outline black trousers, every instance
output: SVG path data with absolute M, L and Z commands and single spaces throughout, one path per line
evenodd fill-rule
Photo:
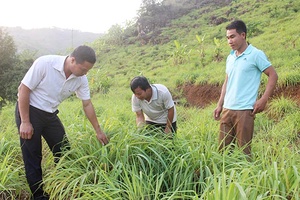
M 150 121 L 146 121 L 146 123 L 149 127 L 151 129 L 159 129 L 163 131 L 163 133 L 166 127 L 166 124 L 158 124 Z M 172 133 L 176 133 L 177 131 L 177 125 L 176 121 L 172 123 Z
M 44 195 L 42 177 L 42 170 L 41 166 L 42 156 L 42 135 L 53 154 L 55 162 L 58 162 L 60 155 L 61 157 L 62 147 L 69 146 L 68 143 L 63 125 L 57 115 L 59 110 L 53 113 L 49 113 L 36 108 L 31 105 L 29 111 L 30 113 L 30 121 L 34 129 L 34 133 L 31 139 L 22 139 L 20 136 L 20 142 L 24 164 L 27 181 L 34 198 Z M 17 103 L 15 111 L 15 116 L 16 124 L 19 131 L 21 122 Z

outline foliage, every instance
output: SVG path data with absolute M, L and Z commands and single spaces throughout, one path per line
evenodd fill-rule
M 268 113 L 270 116 L 272 118 L 276 120 L 282 119 L 282 118 L 288 114 L 299 111 L 299 109 L 296 102 L 293 100 L 286 97 L 280 96 L 282 97 L 273 100 L 270 104 L 268 108 Z
M 93 73 L 88 74 L 90 90 L 93 94 L 97 93 L 101 92 L 100 93 L 104 94 L 108 93 L 109 89 L 110 88 L 112 84 L 111 83 L 112 81 L 108 75 L 104 72 L 103 72 L 99 69 Z
M 122 45 L 123 43 L 123 37 L 122 37 L 124 30 L 120 25 L 116 24 L 117 25 L 114 25 L 109 29 L 107 34 L 105 35 L 103 39 L 105 40 L 108 45 Z
M 253 147 L 253 161 L 249 162 L 239 149 L 221 154 L 217 150 L 218 123 L 212 119 L 211 114 L 215 106 L 214 104 L 204 109 L 177 107 L 180 118 L 178 119 L 179 128 L 174 140 L 167 139 L 162 133 L 136 129 L 134 125 L 134 114 L 130 109 L 130 102 L 123 99 L 129 99 L 131 94 L 130 90 L 117 89 L 113 92 L 109 90 L 108 95 L 94 97 L 97 114 L 103 128 L 110 138 L 110 143 L 103 147 L 96 139 L 92 126 L 88 124 L 81 108 L 79 100 L 71 100 L 64 102 L 60 107 L 59 115 L 66 128 L 71 146 L 71 150 L 65 152 L 58 165 L 53 165 L 53 158 L 45 142 L 43 142 L 44 158 L 43 162 L 45 190 L 51 194 L 52 199 L 255 199 L 259 198 L 274 199 L 295 199 L 299 197 L 300 164 L 299 150 L 295 139 L 280 138 L 281 132 L 275 129 L 281 127 L 282 119 L 270 129 L 273 133 L 263 133 L 265 122 L 256 124 L 257 133 L 261 133 L 254 138 Z M 17 134 L 5 137 L 15 131 L 14 121 L 12 116 L 13 106 L 8 106 L 3 109 L 0 116 L 2 139 L 0 175 L 4 178 L 9 175 L 9 179 L 3 179 L 2 191 L 11 191 L 6 193 L 15 196 L 29 192 L 24 175 L 17 140 Z M 286 117 L 293 116 L 286 112 Z M 117 98 L 121 94 L 124 98 Z M 99 104 L 97 99 L 101 99 Z
M 177 19 L 189 13 L 196 8 L 198 8 L 206 4 L 213 4 L 214 6 L 219 5 L 225 5 L 229 3 L 215 0 L 213 1 L 204 1 L 206 0 L 201 1 L 195 0 L 197 1 L 183 0 L 179 1 L 175 0 L 143 0 L 141 7 L 138 13 L 138 19 L 136 23 L 138 30 L 138 34 L 143 33 L 149 35 L 154 35 L 150 33 L 160 32 L 161 29 L 165 27 L 169 27 L 172 20 Z M 155 34 L 154 37 L 158 37 Z
M 17 89 L 24 75 L 33 62 L 33 58 L 34 54 L 28 51 L 24 51 L 23 53 L 18 55 L 15 44 L 12 37 L 6 32 L 0 29 L 0 97 L 1 95 L 0 108 L 5 102 L 10 101 L 15 101 L 17 97 Z
M 300 193 L 299 120 L 300 122 L 299 107 L 292 99 L 281 97 L 270 101 L 268 111 L 256 115 L 255 132 L 252 144 L 253 157 L 251 162 L 247 160 L 241 150 L 233 146 L 234 151 L 221 154 L 218 150 L 218 130 L 219 122 L 213 120 L 212 115 L 215 103 L 203 109 L 189 107 L 184 103 L 177 105 L 178 119 L 178 132 L 173 140 L 166 139 L 161 133 L 138 130 L 135 126 L 135 115 L 131 111 L 130 99 L 132 94 L 129 87 L 129 83 L 132 77 L 142 74 L 148 77 L 152 83 L 161 83 L 167 85 L 176 97 L 182 97 L 182 92 L 178 86 L 185 83 L 221 85 L 225 75 L 224 69 L 226 56 L 230 49 L 223 39 L 227 22 L 223 17 L 243 19 L 249 26 L 250 34 L 248 39 L 252 44 L 265 51 L 279 75 L 279 87 L 299 85 L 299 34 L 297 28 L 300 24 L 299 16 L 300 2 L 287 0 L 277 1 L 272 0 L 260 1 L 245 0 L 228 2 L 219 0 L 223 4 L 211 6 L 210 1 L 189 1 L 193 3 L 198 2 L 200 6 L 183 16 L 170 22 L 168 27 L 162 28 L 156 39 L 157 45 L 141 44 L 136 35 L 130 38 L 127 31 L 122 43 L 110 43 L 105 39 L 98 40 L 93 43 L 99 58 L 95 68 L 88 73 L 93 97 L 93 103 L 102 128 L 110 136 L 110 143 L 102 147 L 95 137 L 93 128 L 85 117 L 79 100 L 72 98 L 66 101 L 59 107 L 60 111 L 59 116 L 65 126 L 72 149 L 66 152 L 57 165 L 53 165 L 51 152 L 43 141 L 43 162 L 45 189 L 50 192 L 53 199 L 213 199 L 299 199 Z M 0 173 L 4 180 L 0 188 L 9 196 L 17 197 L 29 191 L 25 179 L 17 135 L 13 117 L 14 105 L 6 105 L 0 113 L 1 158 Z M 199 40 L 195 41 L 195 35 L 205 35 L 205 55 L 202 61 L 199 60 L 199 45 Z M 168 61 L 175 51 L 176 55 L 184 54 L 187 60 L 177 65 L 170 65 Z M 198 68 L 203 61 L 206 67 Z M 264 75 L 262 85 L 267 83 Z M 132 25 L 129 32 L 134 33 Z M 275 11 L 268 9 L 277 7 Z M 216 54 L 221 59 L 216 60 Z
M 23 53 L 19 55 L 18 54 L 17 61 L 14 66 L 7 74 L 6 72 L 6 77 L 5 75 L 7 81 L 3 84 L 6 89 L 5 95 L 7 100 L 14 102 L 16 101 L 17 97 L 17 95 L 18 87 L 22 79 L 29 68 L 32 64 L 34 60 L 33 61 L 33 57 L 25 57 L 22 55 Z M 25 50 L 24 54 L 26 52 Z
M 200 62 L 203 67 L 204 67 L 205 63 L 204 65 L 205 53 L 205 49 L 204 45 L 205 35 L 202 37 L 201 37 L 198 35 L 196 35 L 196 38 L 199 44 L 199 49 L 197 51 L 199 52 Z
M 0 30 L 0 95 L 2 100 L 1 102 L 4 100 L 8 100 L 7 93 L 7 84 L 9 84 L 12 77 L 9 77 L 8 74 L 10 74 L 15 68 L 16 60 L 17 62 L 16 55 L 16 47 L 14 43 L 13 38 L 7 33 L 1 29 Z
M 182 64 L 189 60 L 189 56 L 191 52 L 191 50 L 187 50 L 187 46 L 185 45 L 180 44 L 179 41 L 175 40 L 174 42 L 176 49 L 172 52 L 172 56 L 173 64 L 176 65 Z
M 221 42 L 220 39 L 214 38 L 214 43 L 216 47 L 215 46 L 214 55 L 214 60 L 217 61 L 221 61 L 222 59 L 221 51 L 222 52 L 221 46 Z
M 158 81 L 165 81 L 174 91 L 177 86 L 176 83 L 188 82 L 203 83 L 211 83 L 218 86 L 224 79 L 225 73 L 224 67 L 226 58 L 230 50 L 226 41 L 225 34 L 225 27 L 229 22 L 221 17 L 226 16 L 230 19 L 238 18 L 244 20 L 248 27 L 248 33 L 247 37 L 249 42 L 258 48 L 264 51 L 280 76 L 278 83 L 280 86 L 295 85 L 299 84 L 299 51 L 296 47 L 300 45 L 299 34 L 294 27 L 300 26 L 299 14 L 295 11 L 300 7 L 299 3 L 286 0 L 275 2 L 271 0 L 265 1 L 263 4 L 259 1 L 244 0 L 240 1 L 225 2 L 219 5 L 215 5 L 216 1 L 190 1 L 190 3 L 196 5 L 186 15 L 172 20 L 164 27 L 158 30 L 147 33 L 143 40 L 140 36 L 134 35 L 126 40 L 134 43 L 127 43 L 123 46 L 113 48 L 106 46 L 98 54 L 101 59 L 100 64 L 108 67 L 111 71 L 110 75 L 122 73 L 117 69 L 121 67 L 126 67 L 126 73 L 128 76 L 134 72 L 140 73 L 141 72 L 149 76 L 156 74 L 163 74 L 167 72 L 170 76 L 157 76 Z M 188 53 L 188 59 L 181 64 L 176 66 L 176 70 L 169 70 L 169 59 L 170 57 L 173 65 L 178 61 L 180 56 L 174 56 L 184 52 Z M 152 2 L 157 6 L 162 6 L 171 5 L 176 7 L 177 3 L 189 6 L 187 2 L 183 1 L 149 1 L 149 8 Z M 264 14 L 270 12 L 267 8 L 276 6 L 280 13 L 286 13 L 273 19 L 259 17 Z M 179 42 L 181 50 L 185 47 L 184 51 L 179 51 L 178 49 L 174 50 L 174 41 Z M 192 71 L 196 76 L 187 76 L 194 80 L 186 80 L 185 74 Z M 202 38 L 199 36 L 205 37 L 204 45 L 201 46 L 200 42 Z M 217 70 L 218 73 L 210 73 L 212 68 Z M 204 65 L 207 69 L 195 70 Z M 263 85 L 266 84 L 266 77 L 263 76 Z M 196 34 L 199 38 L 194 40 Z M 141 12 L 146 10 L 141 9 Z

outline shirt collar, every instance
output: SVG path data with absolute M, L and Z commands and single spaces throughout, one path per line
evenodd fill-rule
M 151 99 L 154 100 L 156 100 L 158 97 L 158 90 L 156 86 L 152 85 L 151 84 L 152 91 L 152 95 Z
M 252 44 L 249 44 L 247 48 L 245 50 L 240 56 L 241 56 L 245 54 L 246 55 L 251 53 L 253 49 L 253 48 Z M 230 54 L 234 56 L 237 55 L 235 54 L 236 50 L 231 50 Z
M 61 58 L 57 61 L 53 67 L 57 70 L 64 76 L 65 76 L 64 67 L 65 60 L 70 56 L 61 56 Z M 77 77 L 73 74 L 72 73 L 68 79 L 75 78 Z
M 64 66 L 65 60 L 66 60 L 68 56 L 61 56 L 59 60 L 54 64 L 56 65 L 53 65 L 53 69 L 54 68 L 59 71 L 61 72 L 64 71 Z

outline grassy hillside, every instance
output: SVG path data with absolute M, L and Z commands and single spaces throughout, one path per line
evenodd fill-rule
M 150 44 L 142 45 L 143 41 L 138 37 L 134 38 L 138 42 L 133 45 L 119 46 L 112 46 L 104 45 L 100 42 L 96 42 L 94 46 L 98 50 L 99 64 L 100 70 L 113 80 L 113 85 L 120 86 L 128 85 L 129 78 L 139 74 L 143 74 L 155 82 L 162 82 L 171 87 L 174 92 L 178 85 L 188 82 L 199 84 L 207 83 L 212 84 L 221 84 L 225 76 L 224 70 L 225 60 L 230 50 L 227 44 L 225 26 L 233 19 L 241 19 L 245 21 L 248 27 L 248 41 L 255 46 L 261 49 L 266 53 L 279 75 L 279 85 L 285 86 L 298 84 L 300 77 L 299 69 L 300 61 L 299 51 L 300 41 L 298 29 L 300 23 L 300 1 L 294 1 L 284 0 L 278 1 L 270 0 L 262 1 L 245 0 L 241 1 L 233 1 L 230 6 L 219 7 L 215 6 L 204 7 L 196 10 L 181 18 L 173 21 L 169 26 L 163 29 L 160 35 L 155 38 L 158 44 Z M 197 40 L 196 36 L 200 38 L 200 42 Z M 178 43 L 176 48 L 175 41 Z
M 43 162 L 45 189 L 50 193 L 52 199 L 80 199 L 84 200 L 95 199 L 127 199 L 131 200 L 192 199 L 217 200 L 275 199 L 300 200 L 300 135 L 300 107 L 293 98 L 281 97 L 270 99 L 267 111 L 256 115 L 255 132 L 252 145 L 253 159 L 250 163 L 239 148 L 221 155 L 218 151 L 218 136 L 219 122 L 213 120 L 212 113 L 216 105 L 213 101 L 204 108 L 187 106 L 182 85 L 193 84 L 199 86 L 212 85 L 218 87 L 222 84 L 225 76 L 225 59 L 230 50 L 226 42 L 225 27 L 232 18 L 243 19 L 248 25 L 249 31 L 248 40 L 255 46 L 265 51 L 279 75 L 279 87 L 298 89 L 300 81 L 300 56 L 299 47 L 300 43 L 298 29 L 300 21 L 300 2 L 287 0 L 250 0 L 232 1 L 230 6 L 208 6 L 200 8 L 172 22 L 169 26 L 162 29 L 160 35 L 156 37 L 154 42 L 146 44 L 144 40 L 137 36 L 129 39 L 136 42 L 130 45 L 118 46 L 109 45 L 98 39 L 93 44 L 99 58 L 94 69 L 88 73 L 93 97 L 93 101 L 101 126 L 110 138 L 110 143 L 103 148 L 96 139 L 94 131 L 84 116 L 80 101 L 73 97 L 61 104 L 59 115 L 65 126 L 72 149 L 65 154 L 57 165 L 53 165 L 53 158 L 46 144 L 43 142 Z M 160 134 L 136 129 L 135 124 L 135 114 L 131 112 L 129 82 L 135 75 L 145 75 L 153 83 L 161 83 L 167 85 L 173 94 L 182 104 L 177 104 L 178 116 L 178 132 L 172 141 Z M 8 105 L 1 110 L 0 121 L 0 199 L 28 199 L 28 193 L 18 140 L 18 136 L 13 117 L 14 105 Z M 263 76 L 262 90 L 266 80 Z

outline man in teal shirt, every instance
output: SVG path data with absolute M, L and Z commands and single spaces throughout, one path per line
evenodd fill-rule
M 232 49 L 227 58 L 226 65 L 226 76 L 218 103 L 216 108 L 214 111 L 214 117 L 216 120 L 220 120 L 220 135 L 219 133 L 220 150 L 236 141 L 239 147 L 242 147 L 245 154 L 251 157 L 251 143 L 253 135 L 255 114 L 261 112 L 265 109 L 268 100 L 275 88 L 278 77 L 276 72 L 267 58 L 264 52 L 247 43 L 246 37 L 247 31 L 245 23 L 239 19 L 231 23 L 226 27 L 228 44 Z M 268 80 L 265 91 L 261 97 L 257 99 L 262 72 L 268 76 Z

